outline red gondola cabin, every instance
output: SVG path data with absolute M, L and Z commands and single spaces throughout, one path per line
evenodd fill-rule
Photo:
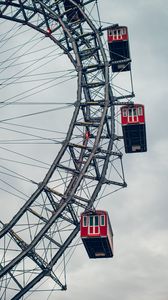
M 80 228 L 81 238 L 88 254 L 89 258 L 95 258 L 112 257 L 113 255 L 113 234 L 108 214 L 106 211 L 98 210 L 96 211 L 86 212 L 81 215 Z
M 66 13 L 67 19 L 69 23 L 73 23 L 80 20 L 81 22 L 84 19 L 82 14 L 78 8 L 72 3 L 68 0 L 64 0 L 64 6 Z M 76 0 L 74 1 L 78 4 L 81 4 L 82 2 L 82 0 Z
M 128 30 L 126 26 L 115 26 L 117 27 L 112 27 L 108 29 L 107 33 L 108 37 L 108 43 L 112 67 L 112 71 L 115 72 L 129 71 L 131 69 L 131 65 L 130 63 L 131 61 L 130 56 L 129 45 Z
M 140 104 L 136 104 L 132 105 L 128 105 L 121 107 L 121 119 L 123 134 L 125 149 L 125 153 L 143 152 L 147 151 L 146 134 L 145 122 L 145 118 L 144 105 Z

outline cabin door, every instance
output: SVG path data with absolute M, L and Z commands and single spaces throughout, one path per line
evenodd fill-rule
M 128 123 L 136 123 L 138 121 L 137 110 L 135 107 L 133 108 L 129 108 L 128 113 Z
M 99 220 L 99 216 L 96 215 L 96 216 L 93 215 L 89 217 L 88 232 L 88 234 L 94 235 L 94 234 L 96 235 L 100 233 Z
M 113 31 L 113 40 L 117 40 L 117 41 L 122 39 L 121 30 L 122 29 L 117 29 Z

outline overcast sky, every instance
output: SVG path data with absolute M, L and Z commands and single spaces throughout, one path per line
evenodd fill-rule
M 168 28 L 168 0 L 98 0 L 100 8 L 101 20 L 105 22 L 117 23 L 128 26 L 130 38 L 134 89 L 136 96 L 136 102 L 144 104 L 146 111 L 148 153 L 124 155 L 124 169 L 128 187 L 108 197 L 100 203 L 99 207 L 109 212 L 114 233 L 114 255 L 113 259 L 90 260 L 82 246 L 78 246 L 67 268 L 67 278 L 68 290 L 64 292 L 56 292 L 48 299 L 71 300 L 154 300 L 168 300 L 168 219 L 167 215 L 168 207 L 167 182 L 168 176 L 168 161 L 167 157 L 168 145 L 167 131 L 168 127 L 167 123 L 168 103 L 167 64 L 168 42 L 167 36 Z M 37 294 L 30 299 L 43 299 L 43 295 Z

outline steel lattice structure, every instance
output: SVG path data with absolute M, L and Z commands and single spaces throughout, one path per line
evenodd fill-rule
M 102 187 L 107 184 L 122 187 L 126 186 L 122 165 L 122 153 L 113 146 L 118 138 L 115 129 L 115 104 L 125 96 L 114 98 L 109 79 L 109 62 L 101 38 L 101 28 L 97 28 L 87 15 L 86 8 L 95 0 L 83 0 L 81 4 L 77 4 L 74 0 L 69 0 L 83 17 L 72 23 L 68 22 L 63 0 L 7 0 L 0 2 L 0 18 L 20 23 L 40 32 L 53 41 L 69 58 L 77 73 L 77 97 L 73 114 L 66 137 L 58 154 L 49 169 L 45 177 L 22 207 L 14 216 L 8 224 L 1 223 L 0 237 L 1 241 L 1 254 L 2 258 L 0 272 L 1 284 L 1 299 L 20 299 L 27 293 L 34 289 L 39 282 L 49 277 L 62 289 L 66 289 L 66 285 L 60 281 L 54 268 L 79 231 L 79 218 L 82 211 L 92 208 Z M 116 180 L 115 176 L 110 179 L 106 177 L 109 162 L 118 161 L 121 166 L 120 180 Z M 59 178 L 61 182 L 63 177 L 69 178 L 62 187 L 57 184 Z M 38 225 L 38 229 L 30 228 L 31 218 Z M 19 224 L 23 230 L 18 234 L 17 229 Z M 27 232 L 26 237 L 22 232 Z M 11 251 L 15 247 L 17 251 Z M 26 231 L 28 227 L 30 234 Z M 67 231 L 63 230 L 68 227 Z

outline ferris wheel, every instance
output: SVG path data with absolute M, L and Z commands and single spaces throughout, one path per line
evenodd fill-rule
M 47 1 L 35 0 L 12 0 L 10 1 L 0 1 L 0 11 L 1 27 L 5 31 L 1 33 L 2 57 L 0 69 L 4 76 L 0 78 L 0 87 L 2 94 L 0 106 L 2 112 L 0 121 L 2 137 L 0 146 L 1 154 L 0 178 L 4 210 L 0 223 L 0 287 L 0 298 L 4 300 L 11 299 L 32 299 L 33 290 L 50 292 L 52 290 L 66 290 L 66 275 L 65 267 L 70 258 L 77 243 L 79 230 L 88 255 L 92 258 L 113 256 L 112 240 L 108 243 L 108 235 L 112 239 L 112 231 L 107 212 L 96 209 L 98 202 L 106 195 L 126 186 L 122 161 L 122 149 L 129 153 L 146 151 L 146 140 L 144 110 L 143 105 L 135 105 L 131 100 L 134 96 L 132 81 L 127 27 L 116 24 L 102 27 L 96 0 L 51 0 Z M 102 228 L 105 224 L 107 228 L 105 244 L 100 244 L 108 250 L 103 252 L 101 246 L 95 251 L 100 239 Z M 20 46 L 11 44 L 12 53 L 8 51 L 14 36 Z M 39 90 L 44 92 L 44 96 L 37 101 Z M 29 65 L 24 64 L 22 57 L 28 57 Z M 127 86 L 121 87 L 122 75 Z M 94 9 L 97 13 L 98 19 L 93 19 Z M 58 91 L 52 90 L 57 85 Z M 47 60 L 47 68 L 43 72 Z M 121 123 L 118 119 L 122 114 Z M 118 130 L 122 127 L 122 134 Z M 38 148 L 31 147 L 38 144 Z M 5 211 L 9 211 L 7 218 Z M 41 48 L 41 57 L 38 56 Z

